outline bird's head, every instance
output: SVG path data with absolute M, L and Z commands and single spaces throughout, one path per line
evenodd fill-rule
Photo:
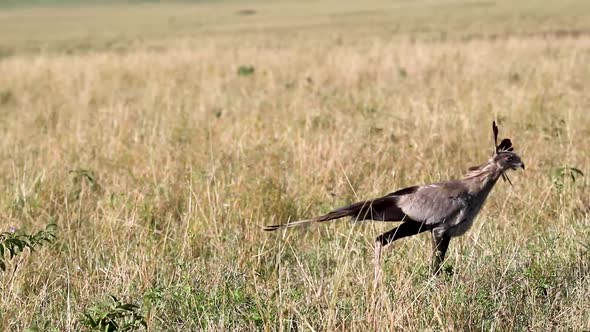
M 525 169 L 525 166 L 520 157 L 520 156 L 513 152 L 514 148 L 513 148 L 511 140 L 507 138 L 505 138 L 497 145 L 498 129 L 494 120 L 493 125 L 494 143 L 495 147 L 493 156 L 492 161 L 497 165 L 501 172 L 503 179 L 511 183 L 509 177 L 504 173 L 509 170 L 516 170 L 519 168 Z
M 525 169 L 525 166 L 520 157 L 515 153 L 511 151 L 503 151 L 496 154 L 493 159 L 496 164 L 503 172 L 509 170 L 516 170 L 519 168 Z

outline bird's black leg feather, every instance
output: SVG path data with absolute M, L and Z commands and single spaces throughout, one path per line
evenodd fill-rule
M 396 228 L 384 233 L 377 237 L 376 241 L 380 243 L 382 247 L 398 239 L 403 238 L 409 236 L 415 235 L 428 230 L 423 224 L 414 222 L 405 222 Z

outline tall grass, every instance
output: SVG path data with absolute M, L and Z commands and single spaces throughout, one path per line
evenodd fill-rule
M 299 29 L 286 27 L 244 32 L 237 28 L 209 35 L 150 37 L 129 46 L 124 52 L 101 46 L 82 52 L 69 52 L 50 43 L 48 52 L 36 53 L 11 43 L 11 54 L 0 61 L 0 232 L 12 226 L 29 232 L 57 223 L 55 243 L 7 263 L 9 273 L 0 274 L 0 325 L 5 330 L 89 330 L 85 317 L 124 303 L 136 304 L 149 330 L 430 330 L 584 330 L 590 328 L 589 188 L 587 178 L 576 173 L 575 182 L 560 166 L 589 170 L 590 40 L 585 33 L 556 33 L 557 29 L 586 24 L 575 16 L 546 14 L 552 34 L 544 26 L 507 20 L 513 27 L 503 35 L 496 34 L 507 14 L 464 30 L 451 22 L 444 26 L 450 34 L 401 32 L 391 35 L 362 13 L 353 11 L 348 19 L 358 25 L 326 24 Z M 511 137 L 528 170 L 512 176 L 514 187 L 500 182 L 469 234 L 452 241 L 443 277 L 432 279 L 428 273 L 430 243 L 427 235 L 399 241 L 385 249 L 383 283 L 377 291 L 372 290 L 373 238 L 394 224 L 334 222 L 275 234 L 261 233 L 259 225 L 316 215 L 352 201 L 382 195 L 400 187 L 461 176 L 468 167 L 485 161 L 492 150 L 491 120 L 499 121 L 502 135 Z M 227 7 L 234 13 L 244 6 Z

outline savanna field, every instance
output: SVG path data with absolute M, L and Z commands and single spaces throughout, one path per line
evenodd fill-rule
M 390 331 L 401 330 L 590 331 L 590 3 L 584 0 L 552 1 L 336 1 L 241 1 L 127 2 L 46 2 L 0 1 L 0 259 L 0 331 L 124 331 Z M 528 169 L 510 174 L 513 185 L 500 181 L 468 234 L 452 240 L 442 275 L 433 278 L 429 272 L 431 248 L 429 233 L 397 241 L 383 251 L 381 286 L 373 290 L 373 253 L 375 237 L 397 224 L 341 221 L 271 233 L 262 232 L 260 226 L 315 216 L 354 201 L 377 197 L 406 186 L 462 177 L 470 166 L 484 163 L 493 151 L 491 120 L 498 121 L 501 137 L 510 137 Z

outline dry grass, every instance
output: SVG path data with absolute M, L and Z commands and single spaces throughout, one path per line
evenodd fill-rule
M 586 33 L 588 6 L 580 0 L 561 7 L 523 5 L 512 12 L 508 3 L 396 3 L 374 2 L 375 11 L 360 12 L 354 5 L 315 4 L 308 20 L 303 5 L 261 3 L 253 7 L 261 16 L 236 16 L 241 4 L 205 5 L 145 5 L 138 8 L 166 22 L 170 11 L 183 18 L 192 10 L 220 13 L 224 18 L 209 17 L 201 29 L 187 23 L 178 33 L 164 24 L 142 34 L 140 18 L 106 28 L 88 42 L 91 47 L 71 48 L 85 38 L 64 26 L 63 41 L 50 24 L 31 48 L 21 43 L 28 30 L 40 26 L 38 18 L 2 44 L 7 56 L 0 63 L 0 232 L 14 226 L 32 232 L 54 221 L 58 226 L 56 244 L 17 257 L 0 277 L 0 326 L 5 330 L 81 330 L 82 312 L 112 295 L 140 304 L 150 330 L 398 330 L 590 330 L 589 188 L 585 177 L 573 182 L 551 175 L 554 169 L 565 165 L 590 170 L 590 137 L 590 39 Z M 438 279 L 428 277 L 430 246 L 427 234 L 398 242 L 386 251 L 384 283 L 376 294 L 372 289 L 372 244 L 375 236 L 393 225 L 334 223 L 274 234 L 262 233 L 258 225 L 314 215 L 353 201 L 383 194 L 403 186 L 461 176 L 468 167 L 486 160 L 491 150 L 490 120 L 500 120 L 502 135 L 511 137 L 528 170 L 513 176 L 514 187 L 500 183 L 470 233 L 452 241 L 447 264 L 453 271 Z M 71 9 L 15 9 L 0 12 L 2 18 L 40 15 L 49 21 Z M 121 49 L 104 42 L 129 29 L 132 43 Z M 239 66 L 254 66 L 253 75 L 238 75 Z M 120 13 L 113 8 L 101 7 L 98 13 Z M 80 175 L 83 169 L 94 176 L 94 183 Z M 88 24 L 100 25 L 96 16 Z

